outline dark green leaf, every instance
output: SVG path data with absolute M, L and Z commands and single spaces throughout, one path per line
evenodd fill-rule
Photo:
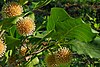
M 98 42 L 97 40 L 99 39 L 95 39 L 92 44 L 90 43 L 86 43 L 75 40 L 74 39 L 71 43 L 72 45 L 71 46 L 73 51 L 75 51 L 79 54 L 84 54 L 88 55 L 92 58 L 100 58 L 100 43 L 99 45 L 100 41 L 100 37 Z M 95 45 L 94 43 L 95 41 Z
M 20 42 L 20 40 L 11 36 L 6 36 L 6 40 L 7 48 L 13 50 L 14 50 L 15 46 L 19 46 Z
M 14 36 L 16 29 L 15 25 L 14 27 L 13 25 L 10 30 L 10 35 L 13 36 Z
M 2 29 L 5 29 L 6 30 L 12 27 L 12 25 L 16 24 L 17 20 L 18 22 L 19 17 L 12 17 L 10 18 L 6 18 L 2 20 L 0 20 L 0 25 L 2 25 Z

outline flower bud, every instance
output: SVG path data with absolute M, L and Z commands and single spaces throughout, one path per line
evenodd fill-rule
M 27 47 L 21 46 L 20 54 L 23 56 L 25 56 L 26 50 L 27 52 Z

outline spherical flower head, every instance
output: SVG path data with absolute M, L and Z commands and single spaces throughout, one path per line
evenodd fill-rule
M 22 6 L 15 2 L 9 2 L 11 3 L 4 4 L 2 8 L 2 14 L 4 18 L 7 18 L 17 16 L 22 14 L 23 10 Z
M 55 55 L 53 54 L 48 54 L 45 59 L 45 61 L 47 65 L 47 67 L 57 67 L 59 65 L 56 64 Z
M 0 40 L 0 56 L 1 58 L 4 54 L 6 50 L 6 46 L 3 42 L 3 41 Z
M 25 18 L 21 18 L 17 23 L 17 27 L 19 34 L 26 36 L 31 35 L 32 35 L 33 31 L 35 31 L 35 23 L 34 22 L 31 18 L 27 17 L 23 17 Z
M 16 56 L 12 55 L 14 56 L 10 56 L 8 59 L 8 63 L 9 67 L 16 67 Z
M 72 53 L 71 52 L 68 48 L 64 47 L 59 49 L 58 50 L 55 54 L 55 57 L 57 64 L 64 64 L 69 63 L 72 57 Z

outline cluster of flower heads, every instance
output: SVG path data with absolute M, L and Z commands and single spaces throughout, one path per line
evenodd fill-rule
M 2 57 L 3 56 L 5 52 L 7 47 L 6 46 L 4 42 L 3 44 L 3 42 L 0 38 L 0 57 Z
M 20 34 L 24 36 L 27 36 L 32 34 L 35 30 L 35 24 L 33 20 L 29 17 L 23 17 L 25 18 L 21 18 L 17 21 L 16 26 L 19 33 Z M 4 4 L 4 6 L 2 8 L 2 14 L 3 18 L 9 18 L 21 15 L 23 12 L 23 7 L 19 4 L 16 2 L 10 2 L 6 4 Z M 6 50 L 6 47 L 4 43 L 0 40 L 0 56 L 1 58 L 4 54 Z
M 35 24 L 33 20 L 29 17 L 25 17 L 20 19 L 19 20 L 16 25 L 18 30 L 19 34 L 26 36 L 31 35 L 35 29 Z M 8 18 L 21 15 L 23 11 L 23 7 L 19 4 L 16 2 L 12 2 L 5 4 L 2 8 L 2 14 L 4 18 Z
M 58 52 L 57 50 L 54 54 L 49 54 L 46 56 L 46 60 L 45 60 L 47 64 L 48 67 L 59 67 L 59 65 L 64 64 L 66 64 L 70 62 L 72 57 L 72 53 L 71 52 L 68 48 L 64 47 L 59 49 L 58 48 Z

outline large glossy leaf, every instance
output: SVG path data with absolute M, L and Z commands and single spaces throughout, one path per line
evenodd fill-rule
M 88 55 L 92 58 L 100 58 L 100 38 L 96 38 L 92 43 L 86 43 L 75 40 L 71 41 L 71 46 L 73 51 L 75 51 L 79 54 L 84 54 Z
M 77 19 L 70 17 L 64 9 L 60 8 L 52 8 L 51 10 L 51 14 L 48 20 L 47 26 L 47 30 L 50 31 L 50 30 L 54 30 L 53 34 L 52 32 L 52 37 L 56 39 L 61 39 L 65 38 L 70 39 L 74 39 L 75 38 L 81 41 L 89 42 L 90 41 L 94 38 L 95 34 L 93 34 L 89 26 L 83 22 L 81 18 L 77 18 Z

